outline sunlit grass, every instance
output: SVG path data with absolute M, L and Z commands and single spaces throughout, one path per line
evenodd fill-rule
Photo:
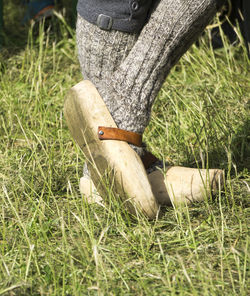
M 225 48 L 215 52 L 210 47 L 207 34 L 202 40 L 199 47 L 193 46 L 172 71 L 155 102 L 151 121 L 144 138 L 152 152 L 173 164 L 206 167 L 218 167 L 226 170 L 226 188 L 220 191 L 213 201 L 209 200 L 189 207 L 164 209 L 162 217 L 150 222 L 142 217 L 134 219 L 126 215 L 118 203 L 113 202 L 110 206 L 88 205 L 79 193 L 78 184 L 84 159 L 79 149 L 72 141 L 62 112 L 64 97 L 67 90 L 82 79 L 76 55 L 74 34 L 59 14 L 56 19 L 57 32 L 40 30 L 40 34 L 29 33 L 26 46 L 13 54 L 5 47 L 0 54 L 1 67 L 0 78 L 0 181 L 0 295 L 249 295 L 249 169 L 250 165 L 249 140 L 249 98 L 250 88 L 249 63 L 242 41 L 236 48 L 225 43 Z

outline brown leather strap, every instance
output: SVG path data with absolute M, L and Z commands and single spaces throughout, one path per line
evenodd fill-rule
M 98 136 L 100 140 L 117 140 L 124 141 L 126 142 L 134 145 L 140 147 L 142 146 L 142 137 L 140 134 L 124 130 L 117 128 L 98 126 Z M 146 152 L 141 158 L 142 161 L 144 165 L 145 169 L 147 169 L 154 163 L 158 160 L 152 153 L 148 152 Z
M 117 140 L 124 141 L 130 144 L 140 147 L 142 146 L 142 135 L 139 134 L 134 132 L 124 130 L 117 128 L 107 127 L 99 126 L 98 129 L 98 136 L 100 140 Z
M 142 161 L 144 165 L 145 169 L 148 169 L 151 165 L 157 161 L 158 161 L 158 157 L 157 159 L 152 153 L 148 152 L 146 152 L 141 158 Z

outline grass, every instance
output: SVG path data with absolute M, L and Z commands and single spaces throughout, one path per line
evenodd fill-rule
M 144 138 L 152 152 L 173 164 L 206 167 L 219 167 L 226 170 L 225 190 L 221 190 L 215 198 L 189 207 L 164 209 L 163 216 L 151 222 L 143 217 L 133 219 L 125 214 L 120 205 L 114 202 L 110 206 L 88 205 L 80 194 L 78 188 L 84 157 L 69 135 L 63 114 L 63 99 L 68 89 L 82 79 L 77 59 L 74 33 L 62 17 L 57 16 L 52 30 L 37 30 L 39 34 L 24 29 L 24 34 L 18 43 L 11 33 L 0 53 L 1 68 L 0 77 L 0 215 L 0 295 L 249 295 L 249 207 L 250 153 L 249 133 L 250 86 L 249 61 L 242 41 L 235 47 L 230 46 L 225 39 L 225 48 L 214 52 L 209 45 L 208 31 L 202 39 L 199 47 L 193 46 L 173 69 L 154 104 L 151 121 Z M 17 21 L 10 19 L 10 28 Z

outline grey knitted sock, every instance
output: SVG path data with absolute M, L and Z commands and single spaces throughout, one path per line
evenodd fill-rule
M 138 33 L 134 33 L 134 34 L 117 31 L 105 31 L 90 23 L 85 20 L 78 14 L 76 29 L 78 52 L 78 56 L 82 72 L 84 78 L 90 80 L 96 87 L 102 96 L 110 111 L 111 111 L 113 106 L 110 108 L 108 101 L 109 94 L 113 99 L 113 94 L 106 93 L 107 94 L 104 98 L 104 91 L 109 83 L 111 78 L 118 67 L 125 59 L 133 47 L 137 40 L 139 35 Z M 141 156 L 143 153 L 143 148 L 139 148 L 131 145 Z M 115 105 L 119 104 L 119 99 L 116 99 Z M 114 119 L 116 123 L 115 117 Z
M 155 98 L 172 67 L 187 50 L 196 39 L 213 17 L 217 10 L 217 0 L 161 0 L 153 12 L 148 23 L 143 28 L 137 41 L 125 60 L 123 61 L 105 86 L 100 91 L 104 100 L 119 128 L 136 132 L 143 133 L 148 123 L 153 102 Z
M 106 84 L 107 84 L 113 74 L 121 63 L 126 57 L 131 50 L 138 38 L 138 34 L 131 34 L 118 31 L 105 31 L 86 21 L 78 14 L 76 29 L 78 51 L 78 55 L 82 72 L 84 79 L 90 80 L 102 94 Z
M 76 29 L 78 52 L 79 61 L 84 79 L 87 79 L 93 82 L 93 83 L 102 95 L 105 88 L 110 78 L 121 63 L 126 57 L 134 45 L 138 38 L 139 33 L 132 34 L 116 31 L 105 31 L 100 29 L 96 26 L 86 21 L 78 14 Z M 83 170 L 83 176 L 91 177 L 85 162 Z M 115 102 L 119 104 L 119 101 Z
M 136 34 L 131 34 L 115 31 L 104 31 L 93 25 L 88 23 L 78 16 L 77 33 L 77 40 L 79 52 L 79 57 L 84 77 L 90 79 L 97 87 L 118 127 L 127 130 L 143 133 L 148 123 L 153 102 L 166 77 L 173 66 L 196 39 L 216 13 L 217 9 L 218 0 L 161 0 L 152 13 L 149 21 L 144 27 L 140 34 L 139 39 Z

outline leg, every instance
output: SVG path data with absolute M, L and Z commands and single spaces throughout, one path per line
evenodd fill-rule
M 111 78 L 104 87 L 99 89 L 118 127 L 140 133 L 143 133 L 145 128 L 148 123 L 150 115 L 151 107 L 158 92 L 172 67 L 187 50 L 198 37 L 216 13 L 217 9 L 217 0 L 161 0 L 153 12 L 148 23 L 144 27 L 137 41 L 125 60 L 120 65 Z
M 111 48 L 107 52 L 106 45 L 101 42 L 113 44 L 108 42 L 116 32 L 104 32 L 97 28 L 90 28 L 96 30 L 95 36 L 91 35 L 84 44 L 83 49 L 78 45 L 83 55 L 80 55 L 80 61 L 84 69 L 85 75 L 92 80 L 95 84 L 118 127 L 127 130 L 133 131 L 142 134 L 149 120 L 151 107 L 156 96 L 160 88 L 171 68 L 195 40 L 212 18 L 217 10 L 217 0 L 202 1 L 198 0 L 188 1 L 179 0 L 175 1 L 171 0 L 161 0 L 158 4 L 153 12 L 149 21 L 142 30 L 138 39 L 133 37 L 133 41 L 130 45 L 134 44 L 131 50 L 125 51 L 123 43 L 122 59 L 118 59 L 121 63 L 110 62 L 113 67 L 107 67 L 107 62 L 112 54 Z M 129 38 L 123 33 L 119 32 L 120 39 Z M 93 47 L 91 51 L 87 48 L 88 41 Z M 100 46 L 105 49 L 104 53 L 100 50 Z M 116 52 L 117 48 L 112 48 Z M 98 59 L 94 58 L 97 54 Z M 129 40 L 132 40 L 131 34 Z M 118 47 L 118 53 L 121 48 Z M 103 59 L 107 53 L 110 53 Z M 105 36 L 103 40 L 101 36 Z
M 98 90 L 104 88 L 105 84 L 107 84 L 113 74 L 121 63 L 127 56 L 138 39 L 138 33 L 127 33 L 113 30 L 111 31 L 105 31 L 83 19 L 80 15 L 78 15 L 76 27 L 77 44 L 79 61 L 84 79 L 92 81 Z
M 218 0 L 162 0 L 158 1 L 149 21 L 144 27 L 140 34 L 139 39 L 137 34 L 131 34 L 115 31 L 104 31 L 93 25 L 89 24 L 85 21 L 79 19 L 77 30 L 79 54 L 79 58 L 85 78 L 89 79 L 94 83 L 105 102 L 118 127 L 127 130 L 139 133 L 143 133 L 148 123 L 152 105 L 157 94 L 166 77 L 173 66 L 199 36 L 215 14 L 218 8 Z

